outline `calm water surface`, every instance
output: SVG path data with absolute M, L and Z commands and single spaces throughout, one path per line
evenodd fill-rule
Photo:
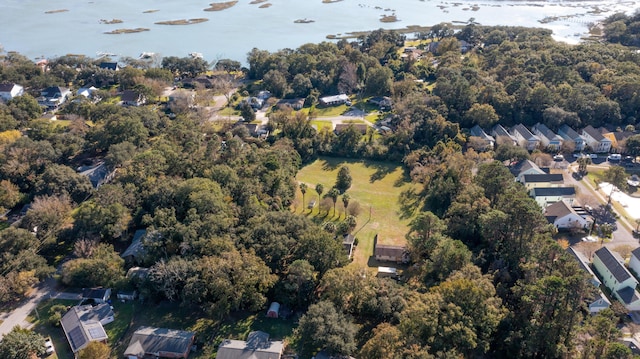
M 0 0 L 0 43 L 5 51 L 17 51 L 31 58 L 58 56 L 71 53 L 93 56 L 102 51 L 121 56 L 138 57 L 141 52 L 152 52 L 165 56 L 185 56 L 192 52 L 202 53 L 207 60 L 229 58 L 245 62 L 247 52 L 254 47 L 273 51 L 284 48 L 295 48 L 304 43 L 324 41 L 327 35 L 382 28 L 401 28 L 411 25 L 431 25 L 442 22 L 474 20 L 484 25 L 512 25 L 546 27 L 553 30 L 555 38 L 574 43 L 586 33 L 588 24 L 620 11 L 631 13 L 638 7 L 636 1 L 581 1 L 569 2 L 495 1 L 377 0 L 345 0 L 340 2 L 325 4 L 320 0 L 270 0 L 271 7 L 259 9 L 260 4 L 251 4 L 249 0 L 241 0 L 231 8 L 216 12 L 203 12 L 211 0 L 122 0 L 100 1 L 63 0 L 59 1 L 31 0 Z M 208 22 L 182 26 L 154 25 L 158 21 L 186 19 L 207 18 Z M 103 33 L 117 28 L 150 28 L 147 32 L 129 34 L 111 35 Z M 400 21 L 393 23 L 383 23 L 379 21 L 382 16 L 396 14 Z M 100 24 L 101 19 L 119 19 L 124 21 L 120 24 Z M 538 21 L 548 17 L 559 17 L 554 21 L 543 24 Z M 293 23 L 298 19 L 308 19 L 316 22 L 304 24 Z M 44 12 L 62 9 L 69 11 L 48 14 Z M 152 13 L 143 13 L 148 10 L 159 10 Z

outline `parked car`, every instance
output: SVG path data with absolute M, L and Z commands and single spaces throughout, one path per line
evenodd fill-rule
M 634 230 L 636 229 L 632 230 L 632 234 L 634 238 L 636 238 L 640 239 L 640 231 L 638 230 Z
M 598 155 L 596 154 L 590 153 L 592 154 L 588 154 L 588 156 L 592 159 L 597 159 L 598 157 Z
M 51 355 L 54 351 L 55 353 L 55 349 L 52 342 L 51 338 L 47 338 L 45 341 L 45 346 L 46 350 L 45 351 L 47 355 Z
M 622 158 L 623 157 L 619 154 L 611 154 L 606 158 L 610 161 L 620 161 Z
M 560 162 L 564 160 L 564 156 L 560 154 L 556 155 L 553 158 L 554 161 Z
M 587 242 L 596 242 L 598 241 L 597 237 L 591 236 L 587 236 L 582 238 L 582 241 Z

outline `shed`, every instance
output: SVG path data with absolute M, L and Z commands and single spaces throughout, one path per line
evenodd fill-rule
M 377 277 L 382 278 L 395 278 L 397 275 L 397 268 L 391 267 L 387 267 L 379 266 L 378 268 Z
M 272 302 L 267 312 L 266 316 L 270 318 L 278 318 L 279 314 L 280 304 L 277 302 Z

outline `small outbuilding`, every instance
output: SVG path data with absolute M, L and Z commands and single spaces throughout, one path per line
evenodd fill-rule
M 378 268 L 377 277 L 382 278 L 396 278 L 397 276 L 397 268 L 391 267 L 387 267 L 379 266 Z
M 280 305 L 278 302 L 272 302 L 267 312 L 266 316 L 270 318 L 277 318 L 279 317 L 279 313 Z

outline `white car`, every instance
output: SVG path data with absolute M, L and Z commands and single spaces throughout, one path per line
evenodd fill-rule
M 51 354 L 55 351 L 52 341 L 50 338 L 47 338 L 45 342 L 46 354 L 50 355 Z
M 573 158 L 581 158 L 586 156 L 585 154 L 581 153 L 574 153 L 573 156 Z
M 596 242 L 599 240 L 595 237 L 591 236 L 586 236 L 588 237 L 584 237 L 583 236 L 582 241 L 587 242 Z
M 560 154 L 553 156 L 554 161 L 562 161 L 564 160 L 564 156 Z
M 609 161 L 620 161 L 622 158 L 621 154 L 612 154 L 607 157 Z

